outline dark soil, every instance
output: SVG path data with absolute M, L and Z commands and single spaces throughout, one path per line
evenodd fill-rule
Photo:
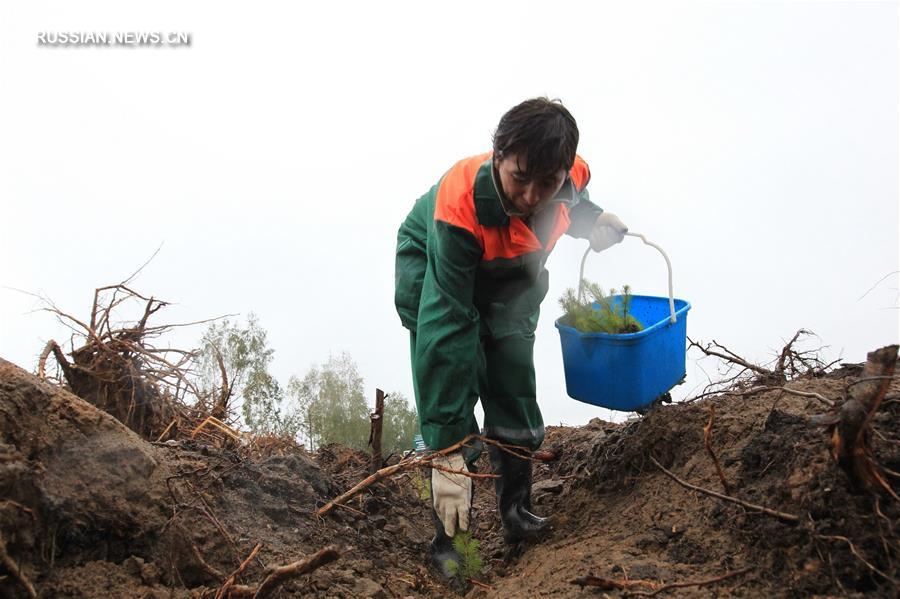
M 284 585 L 274 596 L 335 597 L 444 597 L 456 594 L 431 575 L 425 562 L 432 528 L 428 503 L 421 498 L 423 473 L 408 472 L 372 487 L 321 520 L 312 516 L 316 508 L 365 477 L 369 459 L 362 453 L 332 445 L 312 454 L 297 449 L 259 459 L 240 459 L 238 452 L 187 441 L 151 444 L 99 409 L 0 360 L 0 532 L 9 556 L 42 597 L 211 597 L 258 543 L 262 549 L 239 578 L 242 585 L 257 586 L 268 568 L 296 561 L 330 544 L 338 547 L 342 556 L 334 563 Z M 661 406 L 643 418 L 616 425 L 596 420 L 581 428 L 550 427 L 544 448 L 556 458 L 535 467 L 534 511 L 555 517 L 552 531 L 540 542 L 510 548 L 503 543 L 490 480 L 477 480 L 474 522 L 486 568 L 478 581 L 491 588 L 471 588 L 472 597 L 553 597 L 624 596 L 626 591 L 583 588 L 569 581 L 589 575 L 619 581 L 665 583 L 706 580 L 749 567 L 748 573 L 706 586 L 670 589 L 659 596 L 859 596 L 896 597 L 900 578 L 898 531 L 900 502 L 886 495 L 859 491 L 830 457 L 828 431 L 809 424 L 808 417 L 827 411 L 818 401 L 772 391 L 748 396 L 714 396 L 695 403 Z M 791 524 L 685 489 L 666 476 L 649 460 L 651 456 L 686 482 L 722 493 L 722 486 L 702 440 L 712 405 L 716 411 L 712 443 L 735 497 L 800 517 L 800 524 Z M 875 460 L 887 471 L 900 472 L 900 384 L 896 380 L 876 420 L 872 442 Z M 792 381 L 789 386 L 838 399 L 859 373 L 849 368 L 837 376 Z M 26 597 L 22 584 L 0 564 L 0 597 Z

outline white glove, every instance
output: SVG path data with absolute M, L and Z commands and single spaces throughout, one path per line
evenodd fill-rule
M 447 535 L 452 538 L 458 529 L 462 531 L 468 530 L 469 524 L 469 512 L 471 505 L 472 479 L 464 475 L 442 471 L 435 468 L 432 472 L 432 492 L 435 511 L 440 519 Z M 467 471 L 466 465 L 461 453 L 457 451 L 445 456 L 437 456 L 432 463 L 438 466 L 460 471 Z
M 622 241 L 629 228 L 615 215 L 608 212 L 603 212 L 598 217 L 589 236 L 590 246 L 596 252 L 600 252 Z

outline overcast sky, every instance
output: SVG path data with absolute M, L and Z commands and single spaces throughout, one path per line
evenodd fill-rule
M 138 290 L 176 303 L 159 315 L 158 323 L 191 321 L 229 313 L 256 312 L 275 352 L 273 369 L 281 382 L 344 350 L 358 363 L 371 402 L 376 386 L 412 397 L 407 335 L 393 309 L 393 263 L 397 227 L 413 204 L 455 160 L 489 149 L 494 126 L 508 108 L 536 94 L 561 98 L 580 123 L 580 154 L 590 163 L 592 199 L 667 250 L 674 265 L 675 296 L 689 300 L 688 335 L 696 340 L 716 340 L 751 360 L 766 362 L 801 327 L 816 333 L 825 358 L 861 362 L 872 349 L 898 341 L 898 4 L 894 2 L 763 3 L 361 2 L 316 3 L 54 2 L 4 3 L 0 9 L 0 356 L 31 370 L 46 340 L 68 341 L 68 332 L 18 289 L 46 295 L 71 314 L 88 318 L 94 288 L 123 280 L 162 247 L 133 285 Z M 580 424 L 612 413 L 566 398 L 556 320 L 558 296 L 576 281 L 585 241 L 564 237 L 549 260 L 551 288 L 543 307 L 536 348 L 539 399 L 547 424 Z M 586 275 L 607 287 L 628 284 L 639 294 L 665 295 L 665 264 L 655 250 L 633 238 L 589 260 Z M 50 47 L 37 45 L 38 32 L 131 32 L 190 32 L 191 47 Z M 698 393 L 717 368 L 693 351 L 688 356 L 688 382 L 675 390 L 676 398 Z M 172 335 L 173 346 L 190 347 L 204 331 L 201 327 Z

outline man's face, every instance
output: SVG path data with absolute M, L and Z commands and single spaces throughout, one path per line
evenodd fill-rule
M 499 159 L 495 159 L 494 163 L 497 169 L 503 193 L 517 213 L 527 217 L 539 210 L 544 204 L 558 193 L 566 179 L 566 170 L 561 168 L 554 174 L 536 179 L 532 179 L 525 175 L 527 168 L 527 159 L 516 154 L 511 154 Z

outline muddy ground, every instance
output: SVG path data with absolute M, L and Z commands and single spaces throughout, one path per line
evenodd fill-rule
M 555 517 L 554 528 L 542 542 L 509 548 L 502 542 L 491 480 L 476 481 L 475 522 L 484 568 L 468 597 L 617 597 L 659 591 L 658 596 L 700 597 L 895 596 L 900 592 L 900 502 L 887 494 L 859 491 L 830 456 L 827 430 L 807 420 L 828 410 L 820 401 L 774 391 L 744 395 L 714 395 L 692 403 L 664 406 L 644 417 L 618 425 L 596 420 L 581 428 L 551 427 L 543 448 L 556 457 L 535 467 L 535 512 Z M 333 445 L 312 454 L 297 450 L 261 458 L 241 458 L 235 449 L 220 449 L 189 440 L 156 444 L 147 442 L 106 413 L 0 359 L 0 530 L 7 554 L 0 567 L 0 597 L 27 597 L 29 584 L 39 597 L 212 597 L 259 543 L 260 549 L 234 582 L 254 588 L 272 567 L 294 562 L 329 545 L 339 548 L 339 560 L 280 586 L 273 597 L 451 597 L 457 594 L 432 576 L 425 563 L 432 532 L 428 501 L 422 499 L 424 473 L 407 472 L 372 487 L 322 519 L 313 511 L 366 476 L 366 455 Z M 900 487 L 900 385 L 896 378 L 874 423 L 873 454 L 895 488 Z M 683 488 L 652 463 L 651 456 L 678 477 L 698 487 L 724 492 L 702 435 L 715 406 L 712 443 L 733 496 L 799 518 L 795 524 Z M 860 370 L 847 366 L 825 377 L 793 380 L 789 386 L 839 401 Z M 612 590 L 572 583 L 588 576 L 612 580 L 628 589 Z M 663 584 L 703 581 L 742 572 L 702 586 L 663 588 Z

